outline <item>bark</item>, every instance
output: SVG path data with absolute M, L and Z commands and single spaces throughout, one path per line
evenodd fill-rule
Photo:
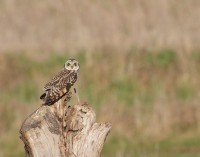
M 71 97 L 71 93 L 70 93 L 51 106 L 41 106 L 24 120 L 20 130 L 21 135 L 20 137 L 25 144 L 25 148 L 26 154 L 31 157 L 99 157 L 101 153 L 102 148 L 106 138 L 112 126 L 108 123 L 95 123 L 96 115 L 94 111 L 88 103 L 80 103 L 71 107 L 66 105 Z

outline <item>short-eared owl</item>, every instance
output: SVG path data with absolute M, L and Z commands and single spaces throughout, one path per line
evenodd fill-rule
M 44 100 L 45 104 L 43 105 L 51 105 L 57 101 L 67 93 L 68 93 L 71 87 L 76 82 L 79 68 L 79 63 L 74 59 L 70 59 L 68 60 L 67 60 L 62 70 L 49 82 L 44 86 L 44 92 L 46 92 L 41 95 L 40 99 Z

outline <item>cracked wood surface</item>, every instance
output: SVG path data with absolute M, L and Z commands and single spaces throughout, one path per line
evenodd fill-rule
M 67 107 L 66 104 L 66 100 L 69 101 L 72 95 L 70 94 L 64 97 L 57 102 L 53 105 L 49 106 L 41 106 L 24 120 L 20 130 L 21 138 L 25 145 L 26 154 L 31 157 L 99 157 L 101 153 L 102 148 L 106 138 L 112 126 L 108 123 L 95 123 L 96 119 L 96 115 L 95 113 L 88 103 L 83 103 Z

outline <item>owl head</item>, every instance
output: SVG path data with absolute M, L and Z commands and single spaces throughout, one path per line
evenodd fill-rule
M 78 71 L 80 66 L 79 65 L 78 61 L 77 61 L 74 59 L 70 59 L 66 61 L 65 66 L 64 64 L 65 69 L 70 70 L 74 70 Z

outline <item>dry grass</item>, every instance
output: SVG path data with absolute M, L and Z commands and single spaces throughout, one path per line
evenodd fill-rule
M 0 1 L 1 6 L 0 13 L 1 22 L 0 27 L 1 34 L 0 39 L 0 52 L 26 51 L 30 52 L 45 51 L 60 51 L 71 50 L 75 51 L 84 49 L 92 51 L 106 49 L 113 49 L 120 52 L 124 52 L 131 49 L 133 47 L 140 49 L 157 50 L 163 48 L 172 48 L 176 50 L 180 53 L 185 52 L 190 52 L 195 49 L 199 49 L 200 37 L 199 38 L 200 31 L 199 26 L 200 12 L 199 8 L 200 2 L 197 0 L 161 0 L 113 0 L 109 1 L 105 0 L 99 0 L 95 1 L 87 0 L 81 1 L 73 0 L 60 0 L 56 2 L 52 0 L 40 1 L 32 1 L 20 0 L 16 1 L 12 0 L 8 0 L 4 1 Z

